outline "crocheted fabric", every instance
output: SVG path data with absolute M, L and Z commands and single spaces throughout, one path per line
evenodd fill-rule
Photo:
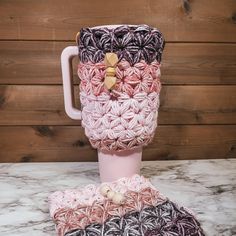
M 72 189 L 61 191 L 57 191 L 53 193 L 49 196 L 50 208 L 50 215 L 53 217 L 55 213 L 59 210 L 63 208 L 76 208 L 80 206 L 90 206 L 94 204 L 94 202 L 102 202 L 106 200 L 104 196 L 100 194 L 100 188 L 105 185 L 109 187 L 112 191 L 118 191 L 123 194 L 127 192 L 140 192 L 145 189 L 151 189 L 157 191 L 154 186 L 150 182 L 150 181 L 142 176 L 138 175 L 134 175 L 130 178 L 125 177 L 113 182 L 103 183 L 99 186 L 91 184 L 84 187 L 80 189 Z
M 144 59 L 148 64 L 156 60 L 160 62 L 165 43 L 162 33 L 158 29 L 150 27 L 146 25 L 140 25 L 134 26 L 122 25 L 114 28 L 103 27 L 99 28 L 81 28 L 79 38 L 77 41 L 79 42 L 79 59 L 82 63 L 86 62 L 90 62 L 95 63 L 103 61 L 106 52 L 113 52 L 117 54 L 120 60 L 124 58 L 127 61 L 132 65 Z
M 80 63 L 78 67 L 78 75 L 81 79 L 80 88 L 80 97 L 82 108 L 82 125 L 85 129 L 85 133 L 93 147 L 103 150 L 123 150 L 132 149 L 136 147 L 147 145 L 153 138 L 157 125 L 157 121 L 159 102 L 159 94 L 161 89 L 160 76 L 160 63 L 155 60 L 149 65 L 143 60 L 133 65 L 123 59 L 118 64 L 116 68 L 116 75 L 117 81 L 115 87 L 110 91 L 105 87 L 104 83 L 106 66 L 103 62 L 94 64 L 90 62 L 86 63 Z
M 150 93 L 155 92 L 159 93 L 161 88 L 160 77 L 161 73 L 160 70 L 161 64 L 156 60 L 149 64 L 148 64 L 143 60 L 131 66 L 129 62 L 128 62 L 123 59 L 117 64 L 116 69 L 116 73 L 115 75 L 117 79 L 116 83 L 113 89 L 109 90 L 104 86 L 104 82 L 106 70 L 106 65 L 102 62 L 94 64 L 90 62 L 84 63 L 79 63 L 78 68 L 78 75 L 81 80 L 80 86 L 80 90 L 84 92 L 89 95 L 101 96 L 104 93 L 109 95 L 113 97 L 113 99 L 121 97 L 125 94 L 127 98 L 131 98 L 136 95 L 142 93 Z
M 105 183 L 99 186 L 89 185 L 81 189 L 67 190 L 54 193 L 49 197 L 50 207 L 50 213 L 56 225 L 56 229 L 59 236 L 98 235 L 96 236 L 121 235 L 136 235 L 150 235 L 197 236 L 203 236 L 204 234 L 198 222 L 189 210 L 179 206 L 169 200 L 160 193 L 148 180 L 140 176 L 136 175 L 131 178 L 123 178 L 112 183 Z M 124 194 L 124 200 L 121 204 L 117 204 L 100 194 L 100 188 L 105 184 L 112 190 Z
M 151 207 L 147 207 L 143 208 L 140 212 L 131 212 L 123 216 L 124 217 L 116 216 L 111 217 L 103 224 L 96 224 L 96 223 L 89 225 L 84 229 L 77 229 L 72 231 L 65 234 L 67 236 L 84 236 L 88 235 L 99 236 L 103 235 L 104 236 L 112 235 L 121 236 L 125 235 L 130 236 L 186 236 L 202 236 L 204 235 L 203 231 L 200 226 L 199 222 L 190 214 L 183 208 L 179 207 L 170 201 L 168 199 L 166 202 L 158 204 L 157 206 Z
M 98 224 L 96 223 L 102 224 L 109 218 L 113 216 L 117 216 L 121 217 L 127 213 L 133 211 L 138 211 L 142 210 L 142 208 L 146 206 L 150 206 L 158 204 L 159 202 L 163 202 L 164 197 L 162 198 L 158 193 L 158 192 L 153 190 L 149 188 L 147 188 L 140 191 L 141 192 L 128 191 L 124 194 L 125 200 L 126 198 L 125 204 L 118 205 L 113 203 L 111 200 L 107 199 L 101 202 L 95 202 L 90 206 L 82 206 L 80 205 L 72 209 L 68 207 L 61 208 L 55 213 L 53 217 L 55 222 L 57 226 L 57 231 L 60 235 L 64 235 L 64 233 L 74 229 L 82 229 L 86 228 L 89 224 Z

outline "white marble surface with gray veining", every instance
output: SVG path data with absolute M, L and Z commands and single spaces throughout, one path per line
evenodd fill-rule
M 57 190 L 63 190 L 67 188 L 74 188 L 93 183 L 99 183 L 98 167 L 97 163 L 22 163 L 20 164 L 0 164 L 0 229 L 1 235 L 8 236 L 51 236 L 55 235 L 54 225 L 49 216 L 47 197 L 49 194 Z M 211 236 L 231 236 L 236 235 L 236 160 L 210 160 L 188 161 L 166 161 L 144 162 L 141 173 L 146 177 L 151 178 L 152 183 L 164 194 L 172 200 L 193 210 L 201 223 L 206 235 Z

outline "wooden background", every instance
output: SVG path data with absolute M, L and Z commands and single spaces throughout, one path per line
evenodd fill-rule
M 43 0 L 39 1 L 27 0 L 0 0 L 0 162 L 56 161 L 91 161 L 96 160 L 96 151 L 91 148 L 79 121 L 74 121 L 67 117 L 64 110 L 60 64 L 60 54 L 63 48 L 69 45 L 75 45 L 74 39 L 77 32 L 81 27 L 108 24 L 136 24 L 145 23 L 159 28 L 163 33 L 166 39 L 166 47 L 163 55 L 161 105 L 159 119 L 159 125 L 154 142 L 144 149 L 144 160 L 163 159 L 194 159 L 217 158 L 236 158 L 236 0 L 129 0 L 101 0 L 97 1 L 89 0 Z M 79 81 L 74 70 L 75 85 Z M 78 95 L 78 84 L 74 91 Z

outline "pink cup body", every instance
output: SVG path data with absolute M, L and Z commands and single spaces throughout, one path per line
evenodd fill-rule
M 99 169 L 101 182 L 111 182 L 123 177 L 130 177 L 134 175 L 135 174 L 140 174 L 141 163 L 142 159 L 142 148 L 137 148 L 132 150 L 118 151 L 120 152 L 114 151 L 106 151 L 98 150 Z

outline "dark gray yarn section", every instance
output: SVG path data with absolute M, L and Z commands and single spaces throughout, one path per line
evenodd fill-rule
M 72 231 L 65 234 L 65 236 L 155 236 L 203 236 L 205 235 L 198 221 L 188 212 L 182 207 L 179 207 L 171 201 L 167 200 L 167 201 L 156 206 L 151 207 L 147 207 L 143 209 L 139 212 L 131 212 L 127 214 L 122 217 L 114 216 L 108 219 L 103 225 L 99 224 L 92 224 L 88 226 L 84 229 L 77 229 Z
M 109 29 L 105 27 L 99 28 L 82 28 L 80 32 L 79 39 L 79 60 L 83 63 L 90 61 L 90 62 L 97 63 L 103 61 L 104 57 L 107 52 L 113 52 L 117 54 L 120 61 L 123 57 L 126 60 L 132 65 L 140 61 L 140 60 L 144 60 L 149 64 L 155 60 L 161 63 L 161 58 L 165 45 L 165 41 L 161 32 L 157 29 L 150 27 L 146 25 L 132 26 L 123 25 L 113 29 Z

